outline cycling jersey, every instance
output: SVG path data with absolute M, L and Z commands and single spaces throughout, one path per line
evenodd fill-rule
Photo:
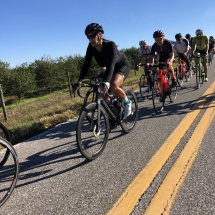
M 150 54 L 151 52 L 151 48 L 153 47 L 149 46 L 148 45 L 147 50 L 143 50 L 140 48 L 138 52 L 138 56 L 142 56 L 144 54 Z
M 203 34 L 201 41 L 197 38 L 197 36 L 193 38 L 193 41 L 196 45 L 197 50 L 201 51 L 205 49 L 206 49 L 206 41 L 210 41 L 209 40 L 208 36 L 204 35 Z
M 102 51 L 100 52 L 94 47 L 89 43 L 86 54 L 85 61 L 80 74 L 79 81 L 81 81 L 82 82 L 86 75 L 91 65 L 92 56 L 93 57 L 94 57 L 100 67 L 106 67 L 106 70 L 104 74 L 103 81 L 106 82 L 110 82 L 111 79 L 114 73 L 123 73 L 129 69 L 130 72 L 130 69 L 129 64 L 126 57 L 123 53 L 119 52 L 114 42 L 110 41 L 103 40 L 102 47 Z
M 170 53 L 173 53 L 173 46 L 171 42 L 168 40 L 166 39 L 165 38 L 162 46 L 160 46 L 155 42 L 152 47 L 150 55 L 155 55 L 155 51 L 156 52 L 160 55 L 166 55 Z
M 213 49 L 214 47 L 215 41 L 213 40 L 214 41 L 209 41 L 209 50 Z
M 173 44 L 173 48 L 176 49 L 178 49 L 179 53 L 185 53 L 187 49 L 187 46 L 189 46 L 189 43 L 187 39 L 182 39 L 182 42 L 180 43 L 176 42 Z M 188 49 L 189 51 L 189 48 Z

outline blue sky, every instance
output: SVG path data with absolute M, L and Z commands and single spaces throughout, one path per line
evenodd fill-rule
M 1 0 L 0 27 L 1 25 L 0 44 L 0 60 L 9 63 L 11 68 L 18 66 L 25 62 L 30 63 L 44 56 L 49 56 L 53 59 L 78 54 L 85 56 L 88 41 L 84 33 L 86 26 L 93 22 L 99 23 L 103 26 L 104 32 L 104 38 L 114 41 L 119 46 L 118 49 L 134 47 L 139 47 L 139 40 L 146 39 L 150 45 L 154 43 L 152 35 L 155 30 L 162 30 L 166 33 L 166 38 L 173 40 L 176 33 L 182 33 L 183 36 L 189 32 L 194 37 L 196 29 L 202 28 L 207 36 L 215 35 L 215 0 L 181 0 L 173 1 L 167 0 L 163 1 L 155 0 L 150 1 L 138 0 L 110 0 L 106 2 L 102 1 L 88 0 Z

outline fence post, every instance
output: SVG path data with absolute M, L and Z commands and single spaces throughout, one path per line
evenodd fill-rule
M 71 98 L 72 98 L 72 92 L 70 80 L 69 72 L 67 72 L 68 82 L 69 89 Z
M 7 121 L 8 117 L 7 119 L 7 115 L 4 101 L 2 89 L 1 84 L 0 85 L 0 90 L 1 102 L 3 110 L 5 121 Z

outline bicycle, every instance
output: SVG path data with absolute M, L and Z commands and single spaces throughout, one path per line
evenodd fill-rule
M 0 137 L 4 138 L 5 139 L 11 143 L 11 136 L 7 128 L 1 123 L 0 124 Z M 1 152 L 0 163 L 0 168 L 4 165 L 8 158 L 10 153 L 10 151 L 8 148 L 6 151 L 5 149 L 3 154 L 3 152 Z
M 201 57 L 200 53 L 197 53 L 196 57 L 197 59 L 197 64 L 196 77 L 196 81 L 197 89 L 199 89 L 201 85 L 202 83 L 203 85 L 204 79 L 204 67 L 202 61 L 202 55 Z
M 192 75 L 192 73 L 190 70 L 188 73 L 188 67 L 185 61 L 181 59 L 180 55 L 178 58 L 179 63 L 176 68 L 176 78 L 179 86 L 182 86 L 183 84 L 183 79 L 186 78 L 184 79 L 188 82 L 190 79 Z
M 140 89 L 140 93 L 143 99 L 144 100 L 146 99 L 144 98 L 149 98 L 149 96 L 151 93 L 154 86 L 154 81 L 158 76 L 158 74 L 152 70 L 148 70 L 150 71 L 144 73 L 140 78 L 140 82 L 139 85 Z M 139 66 L 144 66 L 147 64 L 142 64 Z
M 110 103 L 108 104 L 104 101 L 102 97 L 103 93 L 99 90 L 99 83 L 93 84 L 91 82 L 89 93 L 95 92 L 95 101 L 85 106 L 82 111 L 80 115 L 77 123 L 76 132 L 76 137 L 77 145 L 81 153 L 85 158 L 89 160 L 93 160 L 99 157 L 103 152 L 106 146 L 109 134 L 111 131 L 119 126 L 127 133 L 131 132 L 134 128 L 136 124 L 138 116 L 138 106 L 137 99 L 133 91 L 129 89 L 125 90 L 126 95 L 132 103 L 132 112 L 128 117 L 124 118 L 124 104 L 121 99 L 114 95 L 107 94 L 110 99 Z M 106 127 L 105 131 L 101 131 L 102 125 Z M 80 94 L 80 87 L 76 93 Z
M 1 137 L 0 138 L 0 156 L 2 161 L 3 159 L 1 158 L 5 156 L 5 152 L 9 151 L 9 155 L 11 155 L 12 156 L 8 156 L 6 161 L 4 163 L 4 167 L 3 165 L 0 169 L 0 207 L 3 205 L 10 196 L 12 193 L 16 185 L 18 179 L 19 169 L 19 162 L 17 154 L 11 143 L 5 139 Z
M 153 65 L 149 65 L 149 68 L 159 67 L 159 76 L 157 80 L 155 81 L 153 90 L 152 91 L 153 106 L 155 111 L 159 114 L 163 111 L 167 95 L 168 97 L 169 95 L 170 102 L 174 102 L 176 100 L 177 94 L 177 84 L 173 89 L 172 86 L 172 82 L 170 86 L 170 77 L 168 71 L 167 64 L 162 62 L 157 63 L 159 64 Z

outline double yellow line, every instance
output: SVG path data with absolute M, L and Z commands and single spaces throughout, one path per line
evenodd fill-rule
M 163 144 L 161 147 L 151 159 L 146 166 L 133 181 L 119 198 L 113 206 L 107 213 L 109 215 L 126 215 L 131 213 L 138 201 L 142 194 L 144 193 L 158 173 L 162 168 L 177 146 L 202 109 L 207 101 L 215 91 L 215 81 L 201 98 L 195 106 L 193 110 L 185 116 L 185 117 L 172 133 Z M 215 101 L 213 100 L 210 104 L 201 120 L 197 126 L 193 134 L 179 157 L 173 166 L 160 187 L 158 191 L 152 200 L 150 204 L 145 213 L 150 215 L 157 214 L 168 214 L 174 200 L 178 191 L 184 180 L 197 154 L 202 141 L 204 136 L 212 121 L 215 115 Z

